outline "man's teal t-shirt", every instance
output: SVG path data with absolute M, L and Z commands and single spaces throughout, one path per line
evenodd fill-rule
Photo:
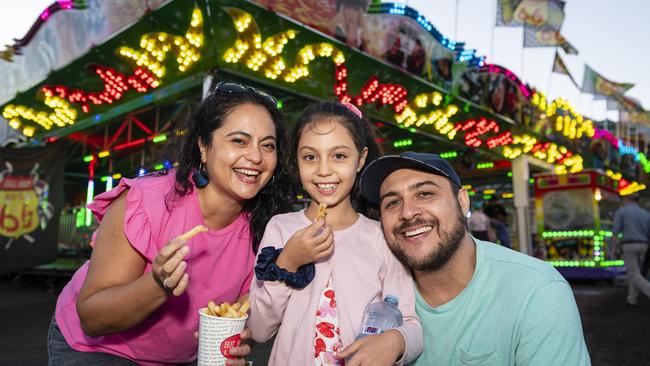
M 430 307 L 416 290 L 416 310 L 421 322 L 424 334 L 424 352 L 412 365 L 416 366 L 491 365 L 537 365 L 542 366 L 569 365 L 573 366 L 590 365 L 590 360 L 584 340 L 579 313 L 569 284 L 554 268 L 542 261 L 492 243 L 474 239 L 476 243 L 476 266 L 474 274 L 467 287 L 453 300 L 436 308 Z

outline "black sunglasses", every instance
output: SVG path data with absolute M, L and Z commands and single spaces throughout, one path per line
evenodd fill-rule
M 213 92 L 239 93 L 253 92 L 256 95 L 260 97 L 267 102 L 277 106 L 277 99 L 271 95 L 261 90 L 248 86 L 233 82 L 224 82 L 222 81 L 217 84 Z

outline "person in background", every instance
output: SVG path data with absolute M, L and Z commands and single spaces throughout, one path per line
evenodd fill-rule
M 623 201 L 624 205 L 615 212 L 614 218 L 612 242 L 612 251 L 615 253 L 621 250 L 628 278 L 628 291 L 626 301 L 626 305 L 632 307 L 637 307 L 638 294 L 640 290 L 645 296 L 650 297 L 650 282 L 640 274 L 648 247 L 648 240 L 650 236 L 650 213 L 638 205 L 639 196 L 636 193 L 631 195 L 624 196 Z
M 479 208 L 478 208 L 472 212 L 469 221 L 469 228 L 472 235 L 475 238 L 486 241 L 494 241 L 495 238 L 489 238 L 490 218 Z
M 335 102 L 323 102 L 305 108 L 292 132 L 292 160 L 296 164 L 302 186 L 312 199 L 306 210 L 275 216 L 269 223 L 263 237 L 250 295 L 251 313 L 248 322 L 254 341 L 265 342 L 277 333 L 269 361 L 271 366 L 304 365 L 388 366 L 412 361 L 422 350 L 422 332 L 416 315 L 413 282 L 407 270 L 391 253 L 383 237 L 379 223 L 367 217 L 370 204 L 358 194 L 358 177 L 368 161 L 378 156 L 379 150 L 369 123 L 354 105 Z M 403 325 L 354 341 L 361 330 L 366 308 L 372 303 L 383 300 L 387 295 L 396 295 L 399 299 L 398 309 L 403 313 Z M 325 218 L 318 218 L 320 204 L 327 204 Z
M 505 207 L 499 202 L 493 199 L 486 204 L 483 209 L 485 213 L 490 219 L 490 225 L 493 229 L 495 233 L 497 243 L 507 248 L 511 248 L 511 242 L 508 230 L 507 221 L 508 216 Z
M 131 179 L 122 178 L 117 187 L 96 197 L 89 207 L 100 223 L 92 239 L 93 251 L 90 259 L 75 274 L 59 296 L 48 336 L 49 366 L 186 365 L 196 364 L 198 342 L 194 334 L 199 326 L 199 310 L 210 301 L 232 303 L 247 296 L 253 273 L 256 250 L 266 223 L 275 214 L 285 212 L 291 187 L 286 161 L 281 158 L 288 152 L 285 127 L 274 98 L 263 92 L 241 84 L 220 82 L 193 112 L 180 131 L 180 147 L 177 151 L 177 169 Z M 244 344 L 232 349 L 230 354 L 239 358 L 226 361 L 228 365 L 245 365 L 243 357 L 250 352 L 250 347 Z M 198 225 L 203 225 L 209 229 L 186 242 L 178 237 Z M 241 338 L 249 338 L 249 332 L 245 330 Z
M 398 155 L 384 156 L 369 164 L 362 175 L 360 186 L 362 195 L 380 206 L 382 228 L 388 245 L 398 258 L 411 268 L 416 284 L 416 310 L 420 319 L 426 345 L 422 354 L 412 365 L 418 366 L 493 365 L 505 366 L 542 365 L 564 365 L 579 366 L 590 365 L 590 358 L 585 344 L 579 312 L 571 288 L 565 279 L 549 264 L 518 252 L 471 237 L 466 229 L 466 217 L 470 204 L 468 193 L 451 165 L 439 155 L 409 152 Z

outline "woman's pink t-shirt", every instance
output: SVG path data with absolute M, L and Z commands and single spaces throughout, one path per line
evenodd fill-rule
M 198 330 L 199 310 L 212 300 L 218 303 L 225 301 L 232 303 L 248 291 L 252 279 L 255 257 L 251 247 L 251 239 L 247 215 L 243 213 L 231 224 L 222 230 L 209 230 L 190 239 L 189 244 L 191 251 L 186 257 L 189 282 L 186 292 L 178 297 L 170 296 L 167 301 L 140 324 L 129 330 L 95 338 L 88 337 L 82 330 L 76 308 L 76 300 L 87 274 L 89 262 L 85 263 L 74 275 L 58 298 L 55 315 L 55 319 L 68 344 L 77 351 L 109 353 L 132 360 L 142 365 L 160 365 L 191 362 L 196 358 L 198 345 L 194 332 Z M 188 195 L 175 198 L 171 212 L 166 207 L 166 199 L 174 187 L 174 171 L 162 176 L 147 176 L 135 179 L 122 179 L 117 187 L 110 191 L 97 196 L 89 207 L 100 222 L 110 203 L 128 188 L 124 230 L 129 243 L 146 259 L 144 273 L 150 272 L 153 259 L 160 249 L 171 239 L 204 222 L 201 212 L 196 189 Z

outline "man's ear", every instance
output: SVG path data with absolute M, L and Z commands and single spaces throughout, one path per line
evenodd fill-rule
M 468 213 L 470 209 L 470 201 L 468 192 L 466 188 L 461 187 L 458 192 L 457 194 L 457 198 L 462 211 L 462 214 L 466 216 Z

